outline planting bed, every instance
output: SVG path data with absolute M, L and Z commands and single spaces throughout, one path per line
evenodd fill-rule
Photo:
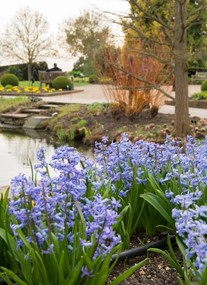
M 174 135 L 174 115 L 168 114 L 159 114 L 155 117 L 152 118 L 149 109 L 143 110 L 139 115 L 127 116 L 124 113 L 121 109 L 109 108 L 107 105 L 103 106 L 96 104 L 90 106 L 90 109 L 87 105 L 83 105 L 75 104 L 77 105 L 70 104 L 70 112 L 61 117 L 58 117 L 51 121 L 48 126 L 48 131 L 52 132 L 57 132 L 58 129 L 62 129 L 66 131 L 63 138 L 67 141 L 71 139 L 66 135 L 72 130 L 86 129 L 87 136 L 77 136 L 77 139 L 87 145 L 93 145 L 95 141 L 100 141 L 103 136 L 108 136 L 110 141 L 113 140 L 119 140 L 122 133 L 128 133 L 130 138 L 134 142 L 138 140 L 145 140 L 159 142 L 163 142 L 168 134 Z M 195 117 L 191 119 L 191 135 L 192 135 L 198 138 L 203 138 L 207 135 L 206 124 L 206 120 Z M 85 121 L 84 126 L 77 127 L 82 119 Z
M 139 116 L 127 117 L 121 112 L 114 109 L 110 109 L 106 106 L 101 111 L 98 107 L 89 111 L 86 106 L 80 105 L 80 108 L 76 108 L 76 112 L 71 112 L 65 116 L 53 122 L 48 125 L 48 131 L 54 131 L 58 125 L 65 130 L 71 128 L 70 122 L 77 124 L 77 120 L 84 120 L 88 122 L 85 126 L 91 133 L 92 140 L 98 140 L 104 136 L 109 136 L 110 140 L 118 140 L 123 132 L 128 132 L 131 140 L 135 141 L 148 139 L 148 140 L 160 142 L 165 140 L 167 134 L 173 134 L 173 116 L 159 114 L 153 118 L 151 117 L 148 109 L 142 112 Z M 150 285 L 159 284 L 178 285 L 177 277 L 177 273 L 160 254 L 149 253 L 148 257 L 150 258 L 150 262 L 120 284 Z M 144 259 L 147 256 L 144 255 L 124 260 L 118 263 L 109 277 L 107 283 L 108 284 L 118 275 L 130 267 Z M 203 138 L 206 134 L 206 121 L 198 118 L 191 118 L 191 133 L 198 138 Z M 130 247 L 134 248 L 150 242 L 155 241 L 159 238 L 157 235 L 148 237 L 142 234 L 135 234 L 131 241 Z M 175 248 L 177 259 L 181 260 L 179 253 Z M 115 157 L 110 161 L 114 163 Z M 184 180 L 181 184 L 185 186 Z M 84 143 L 87 143 L 86 138 L 85 139 Z M 183 164 L 186 160 L 182 160 Z M 127 222 L 131 220 L 128 218 Z M 147 219 L 151 221 L 154 219 Z

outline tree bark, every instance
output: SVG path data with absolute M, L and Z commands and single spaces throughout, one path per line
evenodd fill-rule
M 32 63 L 28 62 L 30 63 L 27 63 L 27 66 L 28 78 L 29 83 L 31 81 L 32 73 Z
M 188 70 L 187 61 L 188 57 L 187 50 L 187 33 L 186 29 L 187 13 L 187 0 L 176 0 L 175 3 L 175 43 L 174 47 L 175 61 L 175 117 L 175 133 L 177 137 L 182 137 L 186 136 L 189 132 L 189 115 L 188 92 Z

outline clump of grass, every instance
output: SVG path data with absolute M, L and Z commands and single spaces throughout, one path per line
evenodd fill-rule
M 79 111 L 81 107 L 81 105 L 79 104 L 68 104 L 63 106 L 62 106 L 59 108 L 58 109 L 59 112 L 57 116 L 56 116 L 50 121 L 53 123 L 54 123 L 60 119 L 68 115 L 68 114 L 75 113 L 79 112 Z
M 81 106 L 80 104 L 66 104 L 68 105 L 61 106 L 59 110 L 60 110 L 60 111 L 63 115 L 73 112 L 78 112 L 80 110 Z
M 87 108 L 89 112 L 94 113 L 92 112 L 102 111 L 106 108 L 106 104 L 104 103 L 95 103 L 88 105 L 88 107 Z
M 83 119 L 79 120 L 76 124 L 76 127 L 79 128 L 86 126 L 88 123 L 88 122 L 89 121 Z
M 0 98 L 0 112 L 2 112 L 9 108 L 15 107 L 21 104 L 29 102 L 29 98 L 25 96 L 19 96 L 15 98 Z
M 64 129 L 62 128 L 58 128 L 56 132 L 56 134 L 58 138 L 60 141 L 64 141 L 66 138 L 66 133 Z

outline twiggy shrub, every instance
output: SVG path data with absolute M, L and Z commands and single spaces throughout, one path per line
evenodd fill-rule
M 167 92 L 168 86 L 172 84 L 172 76 L 168 74 L 170 71 L 161 60 L 159 61 L 154 59 L 159 57 L 160 51 L 156 46 L 152 52 L 154 56 L 153 57 L 142 53 L 145 48 L 143 44 L 135 44 L 133 48 L 134 49 L 126 48 L 123 53 L 119 53 L 115 56 L 109 51 L 107 55 L 108 68 L 107 70 L 108 74 L 113 80 L 113 89 L 110 85 L 108 88 L 112 98 L 121 106 L 125 108 L 125 114 L 129 116 L 138 114 L 147 106 L 159 109 L 164 102 L 163 94 L 162 91 Z

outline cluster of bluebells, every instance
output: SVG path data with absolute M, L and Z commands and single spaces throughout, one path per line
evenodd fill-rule
M 16 222 L 10 225 L 16 238 L 19 247 L 23 246 L 22 240 L 19 238 L 18 229 L 21 229 L 28 241 L 37 244 L 41 251 L 46 254 L 54 250 L 51 234 L 55 235 L 60 242 L 67 240 L 68 251 L 73 251 L 74 239 L 79 239 L 79 244 L 84 251 L 88 246 L 96 246 L 93 257 L 94 259 L 100 254 L 104 256 L 111 252 L 114 247 L 121 243 L 120 237 L 114 232 L 113 227 L 117 222 L 118 214 L 117 214 L 120 203 L 114 199 L 104 199 L 98 193 L 91 197 L 87 197 L 86 170 L 79 164 L 84 157 L 72 147 L 64 146 L 55 150 L 50 163 L 45 162 L 44 148 L 40 149 L 37 155 L 40 163 L 34 167 L 37 173 L 38 182 L 36 184 L 32 179 L 20 174 L 11 181 L 11 190 L 10 213 L 15 216 Z M 81 218 L 84 219 L 85 234 L 84 238 L 81 232 L 74 232 Z M 51 167 L 56 173 L 54 177 L 50 177 L 48 170 Z M 86 161 L 88 168 L 90 163 Z
M 143 184 L 147 183 L 146 171 L 154 176 L 157 182 L 165 188 L 172 188 L 172 184 L 174 181 L 181 192 L 190 188 L 194 192 L 198 187 L 201 189 L 207 185 L 207 138 L 200 143 L 199 143 L 193 138 L 189 136 L 185 145 L 179 141 L 174 140 L 168 135 L 164 144 L 160 144 L 140 140 L 135 143 L 131 142 L 126 134 L 124 133 L 120 142 L 114 142 L 108 145 L 107 138 L 103 138 L 102 142 L 96 143 L 94 154 L 94 158 L 97 166 L 96 171 L 99 180 L 92 181 L 97 190 L 101 189 L 103 185 L 107 185 L 110 180 L 112 191 L 118 191 L 119 196 L 125 197 L 132 188 L 133 183 Z
M 110 188 L 114 197 L 120 197 L 121 201 L 127 200 L 129 192 L 139 188 L 140 184 L 148 191 L 148 185 L 149 173 L 153 176 L 159 186 L 164 192 L 169 189 L 173 190 L 173 195 L 181 194 L 188 192 L 193 195 L 199 191 L 203 192 L 200 202 L 200 206 L 205 203 L 207 196 L 204 190 L 207 186 L 207 136 L 203 141 L 198 141 L 194 138 L 189 136 L 185 143 L 175 140 L 168 136 L 164 144 L 160 144 L 140 140 L 135 143 L 131 142 L 126 134 L 123 134 L 121 141 L 108 144 L 107 138 L 103 138 L 102 142 L 96 144 L 94 154 L 99 180 L 91 182 L 96 186 L 97 191 L 102 189 L 103 185 L 108 185 L 110 180 Z M 140 200 L 138 196 L 137 206 Z M 137 187 L 132 188 L 136 183 Z M 135 197 L 132 193 L 131 197 Z M 138 217 L 135 214 L 135 219 Z
M 117 223 L 117 218 L 119 217 L 117 213 L 118 209 L 121 205 L 119 202 L 114 199 L 110 200 L 108 199 L 104 199 L 99 195 L 95 195 L 93 201 L 86 199 L 87 203 L 82 207 L 83 214 L 86 220 L 86 240 L 81 240 L 83 248 L 84 248 L 91 244 L 87 242 L 93 234 L 97 243 L 98 240 L 99 247 L 97 247 L 93 257 L 93 259 L 101 255 L 106 255 L 110 253 L 115 246 L 121 243 L 120 235 L 115 235 L 114 231 L 112 226 Z
M 49 248 L 45 248 L 45 241 L 49 239 L 50 231 L 54 232 L 60 241 L 67 238 L 69 250 L 72 250 L 75 236 L 71 233 L 75 223 L 81 211 L 86 222 L 86 236 L 80 239 L 83 250 L 92 245 L 90 237 L 94 236 L 99 243 L 95 251 L 94 258 L 100 254 L 107 254 L 116 245 L 120 242 L 120 238 L 113 232 L 113 225 L 117 222 L 118 213 L 122 208 L 118 201 L 111 197 L 119 197 L 122 202 L 132 189 L 134 184 L 147 186 L 149 172 L 163 190 L 172 189 L 175 204 L 180 204 L 181 210 L 173 211 L 174 216 L 178 230 L 182 228 L 183 218 L 189 219 L 185 229 L 183 234 L 186 238 L 185 242 L 192 241 L 188 248 L 187 256 L 196 256 L 195 264 L 200 273 L 207 257 L 196 251 L 203 252 L 205 241 L 205 205 L 201 203 L 207 199 L 203 190 L 207 185 L 207 138 L 198 143 L 194 138 L 188 137 L 185 144 L 175 140 L 168 136 L 164 144 L 160 144 L 140 140 L 135 143 L 131 142 L 126 134 L 123 134 L 122 139 L 118 142 L 109 143 L 105 136 L 101 142 L 96 143 L 93 162 L 83 156 L 73 148 L 66 146 L 57 148 L 49 164 L 45 160 L 44 149 L 40 149 L 38 153 L 39 164 L 34 167 L 37 173 L 38 184 L 21 174 L 12 181 L 11 188 L 12 196 L 10 204 L 10 211 L 17 218 L 17 223 L 11 225 L 14 232 L 18 239 L 18 227 L 28 234 L 27 230 L 35 225 L 35 230 L 32 234 L 27 236 L 27 240 L 35 242 L 46 252 L 52 250 L 53 244 L 51 243 Z M 199 195 L 199 203 L 194 206 L 189 201 L 195 201 Z M 50 167 L 55 174 L 51 178 L 49 172 Z M 194 246 L 198 240 L 201 246 Z M 182 206 L 183 196 L 186 204 Z M 20 247 L 22 240 L 18 240 Z M 106 199 L 101 198 L 102 193 Z M 201 257 L 204 263 L 200 262 Z
M 157 144 L 153 142 L 149 142 L 140 140 L 135 143 L 131 142 L 126 134 L 124 133 L 120 142 L 114 142 L 107 146 L 107 138 L 103 138 L 102 143 L 96 143 L 94 154 L 96 164 L 98 165 L 97 170 L 98 176 L 102 178 L 99 183 L 99 188 L 103 187 L 103 183 L 110 180 L 112 187 L 112 191 L 117 192 L 119 196 L 126 197 L 128 193 L 132 188 L 133 183 L 142 184 L 146 184 L 147 179 L 145 170 L 153 175 L 160 183 L 160 180 L 165 178 L 167 171 L 173 160 L 177 160 L 178 156 L 183 152 L 182 147 L 180 147 L 179 143 L 176 143 L 169 137 L 163 145 Z
M 182 238 L 183 242 L 186 246 L 186 259 L 192 261 L 200 274 L 202 274 L 207 265 L 207 225 L 206 221 L 207 215 L 207 205 L 199 205 L 202 200 L 203 193 L 199 190 L 198 190 L 194 192 L 187 192 L 183 194 L 177 195 L 174 197 L 173 193 L 167 193 L 167 197 L 171 198 L 171 202 L 175 204 L 176 208 L 172 209 L 172 216 L 175 220 L 175 224 L 178 235 Z

